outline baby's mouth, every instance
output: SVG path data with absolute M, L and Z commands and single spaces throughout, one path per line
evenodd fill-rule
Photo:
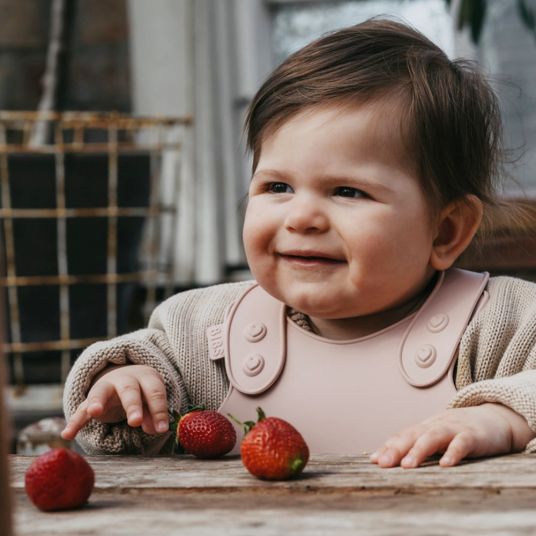
M 329 265 L 334 265 L 341 264 L 345 263 L 345 260 L 333 257 L 320 254 L 306 254 L 290 252 L 286 252 L 284 253 L 279 253 L 278 255 L 285 260 L 297 264 L 308 264 L 312 265 L 316 264 Z

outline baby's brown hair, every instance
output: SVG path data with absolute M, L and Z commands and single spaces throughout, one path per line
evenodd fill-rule
M 247 144 L 253 155 L 253 170 L 257 166 L 264 139 L 290 118 L 307 108 L 328 103 L 361 103 L 389 98 L 399 99 L 400 116 L 394 119 L 396 128 L 400 127 L 406 149 L 414 162 L 416 171 L 424 192 L 433 207 L 440 208 L 450 201 L 472 193 L 488 204 L 494 203 L 494 182 L 499 166 L 501 150 L 501 120 L 497 98 L 483 75 L 463 60 L 451 61 L 441 49 L 419 32 L 402 23 L 381 19 L 372 20 L 328 34 L 294 53 L 275 69 L 258 91 L 250 105 L 246 120 Z

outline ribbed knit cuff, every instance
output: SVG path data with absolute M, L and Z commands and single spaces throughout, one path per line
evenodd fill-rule
M 536 370 L 528 370 L 508 377 L 486 380 L 474 383 L 460 390 L 450 403 L 448 408 L 459 408 L 479 405 L 485 403 L 499 403 L 508 407 L 526 419 L 529 428 L 536 433 Z M 526 445 L 525 452 L 536 452 L 536 437 Z
M 145 329 L 112 340 L 95 343 L 86 349 L 76 361 L 67 378 L 64 391 L 64 410 L 67 420 L 85 399 L 93 378 L 107 366 L 135 364 L 150 366 L 160 373 L 165 383 L 169 411 L 180 411 L 182 397 L 184 402 L 188 397 L 179 375 L 166 356 L 166 352 L 172 352 L 162 331 Z M 169 434 L 155 436 L 146 434 L 139 428 L 131 428 L 126 422 L 107 424 L 92 420 L 78 434 L 77 441 L 88 454 L 136 453 L 145 454 L 155 454 L 162 448 L 169 438 Z

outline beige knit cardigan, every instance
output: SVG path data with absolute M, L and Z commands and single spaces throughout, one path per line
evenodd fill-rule
M 110 364 L 144 364 L 155 368 L 165 381 L 170 411 L 184 411 L 189 404 L 204 404 L 207 408 L 218 409 L 230 388 L 223 361 L 209 360 L 206 333 L 207 327 L 223 322 L 226 309 L 252 282 L 246 282 L 223 284 L 179 293 L 159 305 L 151 316 L 148 327 L 123 336 L 91 345 L 79 357 L 68 375 L 64 392 L 64 409 L 67 420 L 85 398 L 93 377 Z M 488 282 L 489 301 L 473 317 L 463 335 L 459 347 L 455 382 L 457 393 L 448 406 L 453 408 L 477 405 L 486 402 L 500 403 L 509 407 L 524 417 L 532 430 L 536 431 L 536 284 L 511 277 L 495 277 Z M 77 441 L 88 454 L 130 453 L 151 454 L 168 451 L 172 440 L 171 434 L 156 436 L 146 434 L 139 428 L 131 428 L 124 422 L 109 425 L 91 420 L 77 436 Z M 528 452 L 536 452 L 536 438 L 527 445 Z

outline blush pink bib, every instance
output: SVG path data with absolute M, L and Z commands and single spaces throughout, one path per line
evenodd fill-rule
M 418 311 L 398 322 L 372 335 L 352 340 L 329 340 L 301 328 L 287 317 L 285 305 L 272 297 L 256 284 L 250 288 L 232 305 L 223 324 L 209 328 L 207 334 L 212 359 L 224 359 L 230 386 L 229 392 L 218 411 L 225 415 L 229 413 L 241 421 L 256 420 L 256 407 L 261 406 L 267 415 L 280 417 L 290 422 L 301 432 L 313 453 L 353 454 L 376 449 L 390 436 L 406 427 L 444 410 L 456 391 L 453 379 L 453 370 L 459 341 L 477 305 L 482 305 L 487 295 L 484 291 L 489 275 L 454 269 L 440 274 L 435 287 Z M 236 426 L 239 439 L 234 451 L 238 453 L 242 430 Z

